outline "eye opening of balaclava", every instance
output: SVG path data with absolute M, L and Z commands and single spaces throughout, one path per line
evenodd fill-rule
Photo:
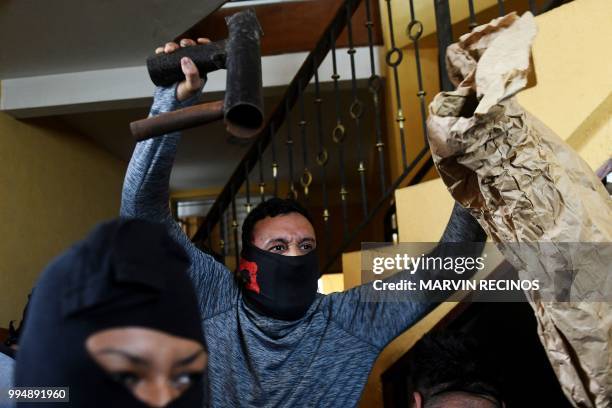
M 113 380 L 94 360 L 85 348 L 85 342 L 92 334 L 111 328 L 139 327 L 156 330 L 178 337 L 193 340 L 205 346 L 195 292 L 187 273 L 190 263 L 184 251 L 168 234 L 164 226 L 140 220 L 119 219 L 98 226 L 90 235 L 51 263 L 43 273 L 34 292 L 18 355 L 15 376 L 15 386 L 69 387 L 70 406 L 60 402 L 57 406 L 100 407 L 147 407 L 126 388 Z M 204 405 L 204 386 L 201 381 L 192 384 L 182 395 L 169 403 L 166 407 L 191 407 Z
M 249 243 L 243 248 L 237 274 L 237 278 L 242 289 L 244 301 L 250 308 L 263 315 L 277 319 L 290 321 L 300 319 L 304 315 L 315 299 L 318 286 L 318 280 L 321 274 L 318 265 L 318 258 L 316 250 L 300 256 L 286 256 L 263 250 Z

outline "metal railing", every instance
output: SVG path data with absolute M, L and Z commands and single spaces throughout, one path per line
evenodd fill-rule
M 394 27 L 393 6 L 397 1 L 385 0 L 380 3 L 385 12 L 388 41 L 388 50 L 383 58 L 390 75 L 393 101 L 385 106 L 395 106 L 394 117 L 397 124 L 401 162 L 400 174 L 389 182 L 388 153 L 385 149 L 383 75 L 377 71 L 377 50 L 374 41 L 375 10 L 372 0 L 345 0 L 338 8 L 316 45 L 309 54 L 266 121 L 265 125 L 235 169 L 193 238 L 195 244 L 224 256 L 232 256 L 238 265 L 240 245 L 236 203 L 238 194 L 245 203 L 247 213 L 255 205 L 269 197 L 284 195 L 300 200 L 306 207 L 316 208 L 315 216 L 320 248 L 323 240 L 323 272 L 330 271 L 343 252 L 347 251 L 373 219 L 382 219 L 384 212 L 393 206 L 393 193 L 399 186 L 418 183 L 432 166 L 427 140 L 425 91 L 420 51 L 420 40 L 425 30 L 415 11 L 414 0 L 404 0 L 401 5 L 409 7 L 410 19 L 405 34 L 411 42 L 412 56 L 397 45 L 397 33 Z M 406 135 L 406 118 L 402 103 L 399 67 L 402 63 L 415 63 L 419 111 L 410 116 L 410 120 L 420 121 L 425 144 L 409 158 L 407 148 L 417 144 L 412 135 Z M 439 54 L 440 90 L 453 89 L 445 71 L 444 50 L 453 40 L 449 0 L 432 0 L 435 8 Z M 370 76 L 367 80 L 367 95 L 357 77 L 354 40 L 353 36 L 355 24 L 364 24 L 367 31 L 367 46 Z M 342 31 L 346 31 L 350 64 L 350 78 L 341 78 L 338 69 L 338 39 Z M 329 53 L 331 57 L 331 89 L 324 94 L 332 101 L 325 100 L 320 75 L 320 65 Z M 469 27 L 478 25 L 473 0 L 467 0 L 469 8 Z M 365 8 L 365 21 L 355 21 L 355 11 L 362 3 Z M 346 104 L 341 89 L 346 84 L 351 100 Z M 500 0 L 497 7 L 500 15 L 507 11 L 504 2 Z M 535 0 L 527 0 L 532 12 L 537 13 Z M 212 231 L 218 228 L 218 243 L 212 241 Z M 331 126 L 325 126 L 324 116 L 333 118 Z M 369 236 L 369 240 L 383 240 L 383 236 Z M 338 231 L 342 232 L 340 239 L 332 239 Z M 316 189 L 316 204 L 312 193 Z

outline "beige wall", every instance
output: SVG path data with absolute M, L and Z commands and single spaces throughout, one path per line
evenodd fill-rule
M 518 101 L 525 109 L 534 114 L 570 145 L 577 150 L 593 169 L 597 168 L 607 159 L 612 157 L 612 55 L 609 51 L 612 40 L 612 2 L 608 0 L 575 0 L 575 1 L 537 17 L 538 31 L 532 50 L 537 80 L 537 85 L 518 94 Z
M 332 273 L 323 275 L 319 280 L 319 292 L 324 294 L 328 294 L 336 292 L 340 292 L 344 290 L 344 277 L 342 273 Z
M 0 327 L 7 327 L 9 319 L 19 319 L 28 294 L 38 275 L 49 261 L 85 234 L 98 222 L 118 215 L 122 182 L 126 165 L 78 135 L 62 127 L 50 119 L 27 123 L 19 121 L 0 111 L 0 323 Z

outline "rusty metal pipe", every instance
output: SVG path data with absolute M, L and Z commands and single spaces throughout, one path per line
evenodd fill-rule
M 223 118 L 224 112 L 224 106 L 223 101 L 209 102 L 211 103 L 200 104 L 170 112 L 144 119 L 132 122 L 130 126 L 132 134 L 137 141 L 142 141 L 154 137 L 159 136 L 181 129 L 186 129 L 197 126 L 206 124 Z
M 257 134 L 262 126 L 264 118 L 263 109 L 260 40 L 262 31 L 253 9 L 247 9 L 226 18 L 229 34 L 227 40 L 201 45 L 186 47 L 169 54 L 159 54 L 151 57 L 146 61 L 151 79 L 157 86 L 168 86 L 184 79 L 180 62 L 181 58 L 187 56 L 193 60 L 202 76 L 209 72 L 224 68 L 227 70 L 226 89 L 224 101 L 220 106 L 220 101 L 186 108 L 140 120 L 130 124 L 133 136 L 139 141 L 162 135 L 166 133 L 200 125 L 224 118 L 227 129 L 231 134 L 239 138 L 250 138 Z

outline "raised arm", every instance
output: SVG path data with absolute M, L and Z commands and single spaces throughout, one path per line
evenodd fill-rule
M 197 250 L 189 240 L 172 217 L 169 206 L 169 181 L 181 133 L 176 132 L 137 143 L 130 161 L 123 186 L 121 208 L 121 216 L 134 217 L 165 223 L 168 227 L 171 234 L 191 252 Z M 180 103 L 176 98 L 176 86 L 166 88 L 156 88 L 154 95 L 154 100 L 149 116 L 154 116 L 160 113 L 167 112 L 191 105 L 198 99 L 194 96 Z
M 121 215 L 127 217 L 135 217 L 166 224 L 170 233 L 186 250 L 192 262 L 190 274 L 200 301 L 203 315 L 219 312 L 236 292 L 232 276 L 225 266 L 219 263 L 211 256 L 201 251 L 192 243 L 172 217 L 169 206 L 169 184 L 171 172 L 181 134 L 176 132 L 137 143 L 129 164 L 122 191 Z M 171 87 L 155 89 L 154 100 L 149 116 L 156 115 L 192 105 L 196 102 L 204 81 L 200 79 L 197 67 L 188 59 L 181 64 L 187 80 Z M 161 52 L 173 52 L 172 48 L 166 51 L 162 47 Z M 174 44 L 171 48 L 179 46 L 173 43 L 168 44 Z
M 480 247 L 481 251 L 484 246 L 487 236 L 483 229 L 469 212 L 456 202 L 455 202 L 451 216 L 440 241 L 442 243 L 479 242 L 483 244 Z
M 365 284 L 350 290 L 328 296 L 330 304 L 332 319 L 349 333 L 381 349 L 392 340 L 416 323 L 425 315 L 439 304 L 439 301 L 421 298 L 413 298 L 410 294 L 402 293 L 400 297 L 377 302 L 371 301 L 376 295 L 371 284 Z M 482 251 L 486 238 L 486 234 L 472 216 L 459 205 L 455 204 L 449 221 L 441 239 L 440 243 L 461 242 L 478 244 L 445 246 L 440 245 L 429 255 L 439 257 L 477 257 Z M 434 278 L 438 277 L 443 278 L 449 272 L 427 270 L 426 272 L 419 270 L 415 272 L 407 271 L 398 272 L 384 282 L 398 282 L 402 280 L 414 281 L 425 272 L 429 278 Z M 465 271 L 463 276 L 468 277 L 474 274 L 475 269 Z

